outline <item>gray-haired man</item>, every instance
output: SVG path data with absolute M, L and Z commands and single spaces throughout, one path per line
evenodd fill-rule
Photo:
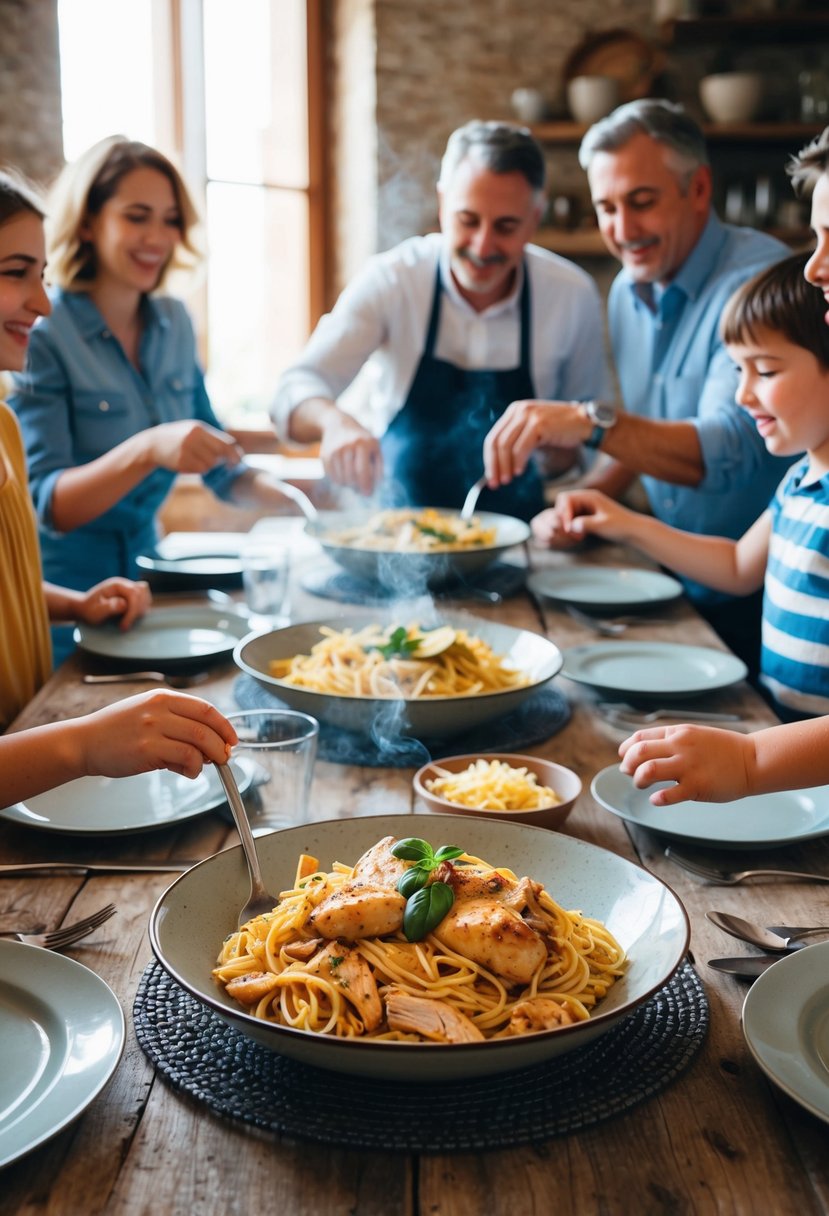
M 540 147 L 524 127 L 475 121 L 455 131 L 448 141 L 438 184 L 440 232 L 411 239 L 372 258 L 320 322 L 297 363 L 281 377 L 271 412 L 279 434 L 298 443 L 319 440 L 326 472 L 333 481 L 369 494 L 379 486 L 385 500 L 407 505 L 461 506 L 467 487 L 482 474 L 482 442 L 493 423 L 515 398 L 540 395 L 586 399 L 603 394 L 605 381 L 600 297 L 591 279 L 573 264 L 531 244 L 544 207 L 545 164 Z M 482 497 L 480 507 L 530 518 L 543 507 L 543 484 L 532 462 L 515 484 Z M 376 366 L 377 436 L 337 402 L 370 357 Z

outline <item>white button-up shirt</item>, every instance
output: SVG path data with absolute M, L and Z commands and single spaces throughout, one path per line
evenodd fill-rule
M 281 377 L 272 406 L 272 416 L 279 435 L 287 441 L 290 413 L 302 402 L 315 396 L 336 400 L 353 384 L 354 388 L 340 405 L 356 415 L 379 437 L 404 403 L 423 351 L 439 259 L 444 287 L 435 356 L 465 369 L 502 370 L 520 363 L 520 298 L 524 275 L 520 271 L 510 295 L 479 314 L 460 295 L 450 274 L 448 252 L 440 233 L 408 239 L 387 252 L 373 256 L 343 292 L 333 310 L 320 321 L 300 357 Z M 601 305 L 597 287 L 589 275 L 571 262 L 530 244 L 525 250 L 531 305 L 531 368 L 536 395 L 544 399 L 589 399 L 606 394 L 607 382 Z

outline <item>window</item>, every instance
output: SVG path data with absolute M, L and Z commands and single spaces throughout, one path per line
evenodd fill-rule
M 320 312 L 323 220 L 319 169 L 319 0 L 246 0 L 242 5 L 220 0 L 132 0 L 129 8 L 103 0 L 59 0 L 59 14 L 65 156 L 71 160 L 99 138 L 119 131 L 159 147 L 179 163 L 202 209 L 207 259 L 199 293 L 186 296 L 198 330 L 213 406 L 224 420 L 239 426 L 267 425 L 266 409 L 278 375 L 300 350 Z

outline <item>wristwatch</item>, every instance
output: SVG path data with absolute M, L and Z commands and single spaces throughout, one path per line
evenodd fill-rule
M 615 405 L 607 401 L 593 400 L 582 404 L 582 409 L 587 418 L 593 423 L 593 430 L 591 434 L 584 442 L 584 446 L 595 449 L 599 448 L 605 436 L 606 431 L 616 424 L 618 416 L 618 411 Z

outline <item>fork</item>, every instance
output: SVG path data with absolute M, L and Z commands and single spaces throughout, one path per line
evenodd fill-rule
M 474 512 L 479 496 L 481 492 L 487 484 L 487 478 L 483 474 L 471 487 L 466 496 L 460 512 L 460 518 L 465 521 L 470 520 Z
M 732 713 L 701 711 L 678 707 L 674 709 L 660 708 L 648 711 L 639 709 L 626 703 L 601 701 L 599 705 L 600 712 L 615 718 L 623 718 L 641 725 L 646 725 L 662 720 L 720 723 L 741 721 L 740 715 Z
M 785 878 L 829 883 L 829 875 L 810 872 L 803 872 L 787 869 L 754 869 L 733 871 L 712 866 L 706 866 L 691 860 L 670 847 L 665 849 L 665 856 L 683 869 L 710 882 L 722 885 L 735 885 L 753 878 Z
M 96 912 L 78 921 L 51 931 L 40 933 L 4 932 L 0 936 L 12 936 L 23 943 L 53 950 L 63 949 L 91 933 L 113 915 L 116 910 L 115 905 L 110 903 Z
M 84 684 L 102 684 L 132 682 L 151 682 L 166 683 L 169 687 L 177 689 L 187 688 L 201 683 L 207 680 L 209 673 L 205 672 L 199 672 L 188 675 L 173 675 L 155 671 L 138 671 L 110 674 L 84 674 L 82 678 Z

